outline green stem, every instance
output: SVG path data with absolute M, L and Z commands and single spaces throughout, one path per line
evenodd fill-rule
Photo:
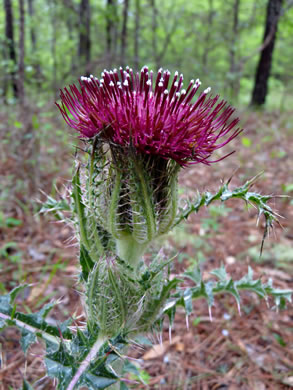
M 141 165 L 139 161 L 135 162 L 134 163 L 134 167 L 136 175 L 140 185 L 141 191 L 141 198 L 143 205 L 144 211 L 144 215 L 146 219 L 148 238 L 149 242 L 153 239 L 156 232 L 156 223 L 153 205 L 152 204 L 150 191 L 149 191 L 147 182 L 145 178 L 145 174 L 146 174 L 141 167 Z
M 96 357 L 97 356 L 100 349 L 107 340 L 107 337 L 103 336 L 100 336 L 92 347 L 88 354 L 85 358 L 81 363 L 77 371 L 68 386 L 66 390 L 74 390 L 77 383 L 82 375 L 87 369 L 91 363 Z
M 137 242 L 130 233 L 125 233 L 120 238 L 116 240 L 116 254 L 122 259 L 127 262 L 134 268 L 138 265 L 139 261 L 143 255 L 149 243 L 144 243 L 142 244 Z
M 108 219 L 109 230 L 114 237 L 117 238 L 119 236 L 117 224 L 117 214 L 119 199 L 119 197 L 121 189 L 121 173 L 118 168 L 116 171 L 116 176 L 114 185 L 111 196 L 110 208 L 109 209 L 109 221 Z

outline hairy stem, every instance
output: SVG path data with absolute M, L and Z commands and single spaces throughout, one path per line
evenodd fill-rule
M 134 268 L 138 265 L 139 261 L 144 253 L 148 245 L 148 243 L 142 243 L 144 244 L 139 243 L 135 240 L 131 234 L 125 233 L 121 238 L 116 240 L 116 254 L 122 259 L 127 262 Z
M 17 319 L 13 319 L 12 321 L 14 322 L 16 326 L 30 332 L 42 337 L 44 339 L 55 344 L 59 345 L 62 341 L 57 337 L 52 335 L 44 331 L 27 324 L 26 323 L 22 321 Z M 0 314 L 0 318 L 4 319 L 5 320 L 11 320 L 11 317 L 11 316 L 1 313 Z
M 68 386 L 66 390 L 74 390 L 77 383 L 84 372 L 86 371 L 90 364 L 96 357 L 99 351 L 102 346 L 107 340 L 108 339 L 104 336 L 100 336 L 102 337 L 98 337 L 85 359 L 83 360 L 74 376 Z

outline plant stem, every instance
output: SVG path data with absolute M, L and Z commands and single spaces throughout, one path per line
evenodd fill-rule
M 127 262 L 134 268 L 138 265 L 139 261 L 144 253 L 149 243 L 142 243 L 144 244 L 139 243 L 133 238 L 131 234 L 125 233 L 122 237 L 116 240 L 116 254 L 122 259 Z
M 96 357 L 99 351 L 103 344 L 107 341 L 107 337 L 103 336 L 99 336 L 90 351 L 86 357 L 80 365 L 77 371 L 68 386 L 66 390 L 74 390 L 75 386 L 84 372 L 85 372 L 90 364 Z
M 46 332 L 28 324 L 20 320 L 16 319 L 11 320 L 11 316 L 1 313 L 0 312 L 0 317 L 1 319 L 14 321 L 15 325 L 18 327 L 35 334 L 36 336 L 40 336 L 44 339 L 58 345 L 62 342 L 59 338 L 52 335 Z

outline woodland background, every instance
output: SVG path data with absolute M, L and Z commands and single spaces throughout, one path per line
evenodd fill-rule
M 25 312 L 37 311 L 45 303 L 53 299 L 63 299 L 50 318 L 56 322 L 74 316 L 83 316 L 79 287 L 76 283 L 76 248 L 70 227 L 60 222 L 56 224 L 52 216 L 39 214 L 43 192 L 54 197 L 65 196 L 72 172 L 75 148 L 78 144 L 75 134 L 66 127 L 54 103 L 59 97 L 59 89 L 76 82 L 81 75 L 95 74 L 98 78 L 103 70 L 128 65 L 137 71 L 145 64 L 156 70 L 161 67 L 184 73 L 185 83 L 191 79 L 200 78 L 205 89 L 209 86 L 236 107 L 245 131 L 225 151 L 236 150 L 234 155 L 210 167 L 198 165 L 184 171 L 180 179 L 180 196 L 194 196 L 196 190 L 216 190 L 220 184 L 234 174 L 232 183 L 239 184 L 263 170 L 265 175 L 256 185 L 258 192 L 293 195 L 292 159 L 293 133 L 293 0 L 106 0 L 3 0 L 0 4 L 0 175 L 0 292 L 5 293 L 20 283 L 33 283 L 18 303 Z M 184 315 L 176 317 L 173 343 L 169 345 L 167 327 L 163 344 L 155 351 L 147 345 L 145 351 L 133 351 L 132 355 L 143 358 L 139 371 L 143 383 L 132 388 L 166 389 L 241 390 L 289 389 L 293 387 L 293 324 L 292 307 L 278 315 L 253 295 L 243 295 L 242 314 L 241 318 L 230 297 L 220 297 L 213 310 L 214 323 L 210 324 L 205 302 L 197 302 L 190 329 L 186 329 Z M 169 236 L 170 255 L 177 254 L 174 273 L 199 262 L 207 279 L 209 270 L 223 263 L 234 278 L 242 278 L 249 264 L 265 280 L 271 277 L 280 288 L 293 288 L 293 220 L 292 199 L 277 199 L 273 205 L 285 218 L 266 243 L 261 259 L 259 253 L 263 229 L 262 221 L 257 227 L 255 211 L 235 201 L 208 209 L 193 217 L 185 226 Z M 0 363 L 0 390 L 19 389 L 23 376 L 37 389 L 55 389 L 53 382 L 44 375 L 41 345 L 36 345 L 25 360 L 19 345 L 19 335 L 14 328 L 0 333 L 1 352 Z

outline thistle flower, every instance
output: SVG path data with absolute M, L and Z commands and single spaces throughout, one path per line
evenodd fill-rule
M 209 97 L 210 88 L 205 89 L 193 104 L 192 101 L 201 84 L 199 80 L 191 80 L 187 88 L 183 90 L 183 75 L 176 72 L 172 81 L 170 71 L 159 69 L 156 76 L 144 66 L 140 73 L 135 73 L 128 66 L 125 70 L 104 71 L 100 80 L 93 76 L 80 78 L 80 90 L 74 85 L 70 85 L 70 91 L 66 88 L 61 93 L 62 105 L 57 104 L 65 120 L 69 126 L 78 130 L 82 138 L 90 139 L 99 134 L 104 141 L 127 148 L 133 147 L 139 153 L 159 156 L 165 159 L 172 159 L 182 166 L 197 163 L 209 163 L 219 161 L 210 159 L 213 152 L 225 145 L 240 133 L 240 128 L 235 129 L 239 118 L 231 119 L 234 109 L 223 100 L 219 101 L 219 96 Z
M 139 75 L 128 68 L 103 72 L 100 80 L 92 75 L 80 78 L 80 89 L 73 85 L 61 92 L 62 105 L 57 105 L 69 126 L 78 130 L 81 138 L 87 141 L 91 147 L 90 160 L 87 172 L 87 184 L 83 191 L 83 198 L 86 205 L 87 220 L 95 220 L 87 230 L 97 237 L 103 230 L 110 238 L 109 243 L 114 242 L 115 249 L 110 247 L 119 257 L 135 266 L 149 243 L 154 239 L 172 229 L 178 213 L 177 202 L 178 198 L 177 179 L 180 167 L 198 163 L 209 164 L 216 161 L 210 158 L 213 152 L 226 144 L 239 134 L 241 130 L 237 128 L 238 118 L 230 119 L 235 110 L 217 96 L 209 97 L 210 87 L 205 90 L 192 102 L 201 84 L 199 80 L 191 80 L 186 90 L 183 87 L 183 75 L 176 72 L 172 80 L 169 71 L 160 69 L 155 77 L 147 67 L 143 67 Z

